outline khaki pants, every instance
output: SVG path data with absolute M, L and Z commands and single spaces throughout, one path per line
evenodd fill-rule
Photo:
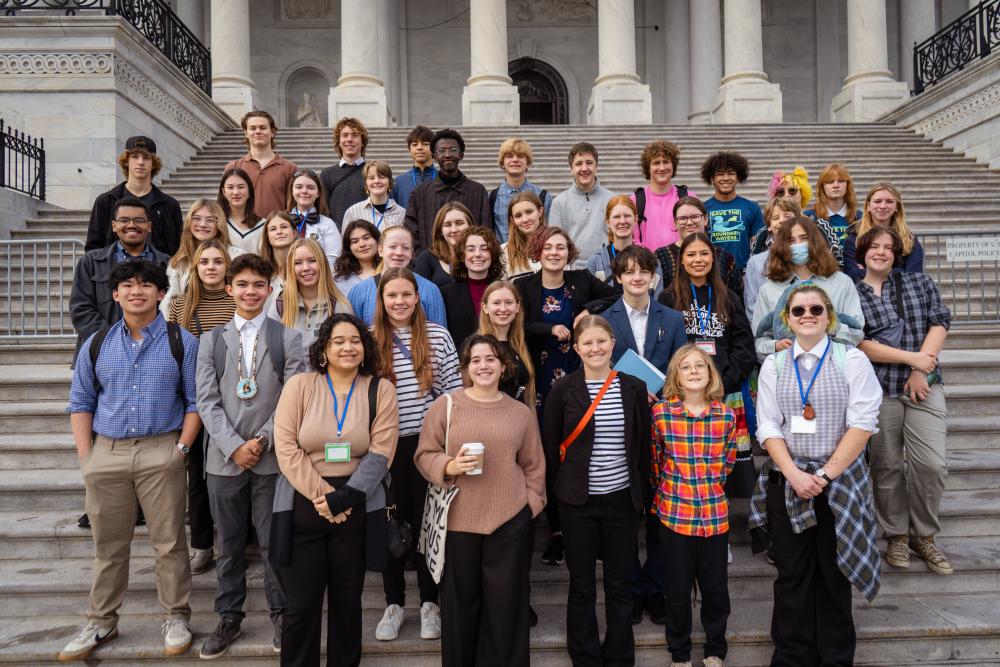
M 939 510 L 947 475 L 946 447 L 947 431 L 947 412 L 942 384 L 932 385 L 927 400 L 915 403 L 907 395 L 896 398 L 883 397 L 878 422 L 879 432 L 872 437 L 870 455 L 877 517 L 886 535 L 910 535 L 916 537 L 934 536 L 940 531 Z
M 130 551 L 137 514 L 136 499 L 143 509 L 156 560 L 155 570 L 159 600 L 167 618 L 190 619 L 189 599 L 191 584 L 189 557 L 184 527 L 186 504 L 186 465 L 175 445 L 178 433 L 171 432 L 145 438 L 116 440 L 99 435 L 90 453 L 81 466 L 86 492 L 85 508 L 90 519 L 96 552 L 88 620 L 106 626 L 115 624 L 128 585 Z

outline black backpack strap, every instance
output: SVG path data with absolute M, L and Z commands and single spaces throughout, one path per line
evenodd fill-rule
M 499 186 L 489 192 L 489 203 L 490 211 L 494 213 L 499 191 Z
M 279 294 L 276 299 L 275 303 L 278 316 L 282 318 L 284 313 L 284 309 L 283 294 Z
M 266 337 L 268 348 L 268 356 L 270 357 L 280 384 L 284 385 L 285 352 L 283 342 L 283 336 L 285 328 L 280 322 L 273 320 L 266 322 Z
M 369 432 L 370 434 L 377 412 L 377 396 L 380 379 L 376 377 L 372 377 L 368 389 L 368 395 L 369 415 L 368 422 Z
M 184 401 L 185 397 L 183 369 L 185 355 L 182 335 L 182 331 L 180 325 L 174 322 L 167 322 L 167 332 L 170 349 L 177 365 L 180 382 L 177 389 L 178 394 Z
M 678 199 L 683 198 L 688 196 L 688 186 L 684 185 L 676 185 Z
M 214 335 L 213 344 L 213 358 L 217 380 L 221 387 L 221 379 L 223 375 L 226 362 L 226 350 L 223 332 L 225 325 L 221 325 L 214 328 L 211 333 Z
M 644 214 L 645 210 L 645 192 L 644 187 L 639 187 L 634 190 L 636 209 L 637 207 L 637 224 L 641 224 L 645 222 L 646 218 Z
M 546 198 L 548 195 L 547 189 L 542 189 L 539 194 L 539 198 L 541 201 L 544 209 L 544 207 Z
M 104 341 L 109 333 L 110 327 L 104 326 L 96 332 L 91 340 L 89 351 L 89 356 L 93 372 L 93 387 L 96 394 L 100 394 L 102 387 L 97 375 L 96 365 Z

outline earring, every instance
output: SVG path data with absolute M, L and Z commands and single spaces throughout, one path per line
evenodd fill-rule
M 320 366 L 324 367 L 327 366 L 327 359 L 325 353 L 321 353 L 320 360 Z

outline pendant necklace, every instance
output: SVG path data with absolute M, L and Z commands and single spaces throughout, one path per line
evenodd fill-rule
M 238 361 L 238 368 L 239 380 L 237 384 L 236 393 L 237 397 L 243 400 L 248 400 L 252 398 L 256 395 L 258 388 L 255 378 L 256 374 L 257 344 L 259 337 L 259 330 L 256 336 L 254 342 L 251 365 L 249 372 L 249 377 L 243 377 L 243 361 L 244 357 L 242 335 L 240 338 L 240 343 Z

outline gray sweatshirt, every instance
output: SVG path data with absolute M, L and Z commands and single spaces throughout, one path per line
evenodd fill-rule
M 586 194 L 575 183 L 556 197 L 553 201 L 548 218 L 548 225 L 562 227 L 570 236 L 581 255 L 572 268 L 585 268 L 586 260 L 598 250 L 606 242 L 607 234 L 605 223 L 605 215 L 607 204 L 615 193 L 601 186 L 598 179 L 593 190 Z

